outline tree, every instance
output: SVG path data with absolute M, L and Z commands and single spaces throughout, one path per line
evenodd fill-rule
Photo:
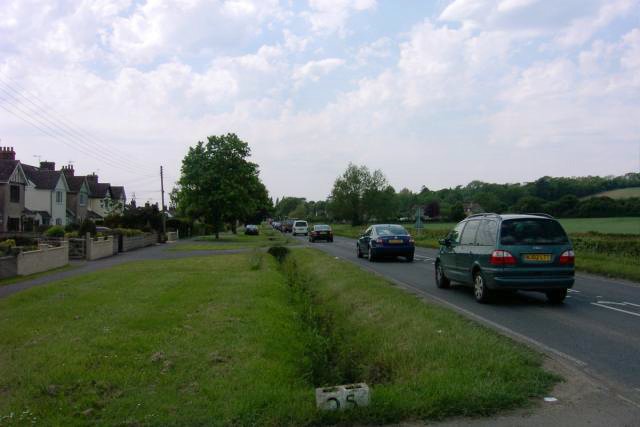
M 190 148 L 182 163 L 181 176 L 179 181 L 176 202 L 179 211 L 183 212 L 192 219 L 199 219 L 212 226 L 217 240 L 224 221 L 230 222 L 234 231 L 236 221 L 245 219 L 268 207 L 269 201 L 266 189 L 260 180 L 258 165 L 247 160 L 250 155 L 250 149 L 247 143 L 239 139 L 237 135 L 231 133 L 221 136 L 209 136 L 206 143 L 199 141 L 195 146 Z
M 458 202 L 459 203 L 454 203 L 451 207 L 449 214 L 449 218 L 451 221 L 456 222 L 460 221 L 466 217 L 463 204 Z
M 395 195 L 393 188 L 388 185 L 386 179 L 381 171 L 376 169 L 372 174 L 366 166 L 358 166 L 350 163 L 343 175 L 337 178 L 335 182 L 330 196 L 331 204 L 331 210 L 335 217 L 341 219 L 347 219 L 351 221 L 352 225 L 358 225 L 373 215 L 378 214 L 382 214 L 386 215 L 387 213 L 380 210 L 380 198 L 387 197 L 392 190 Z M 386 196 L 381 193 L 388 193 Z

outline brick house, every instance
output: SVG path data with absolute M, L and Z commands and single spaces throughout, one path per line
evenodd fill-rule
M 22 231 L 24 223 L 25 205 L 25 188 L 28 181 L 23 169 L 19 161 L 15 159 L 15 152 L 12 147 L 0 147 L 0 232 L 15 231 Z

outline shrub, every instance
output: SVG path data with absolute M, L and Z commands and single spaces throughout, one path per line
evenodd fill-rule
M 60 238 L 64 237 L 65 233 L 65 231 L 63 227 L 59 226 L 54 226 L 46 230 L 45 235 L 48 237 L 60 237 Z
M 87 234 L 85 233 L 89 233 L 93 236 L 97 235 L 96 234 L 96 227 L 95 223 L 88 219 L 85 219 L 81 224 L 78 233 L 81 237 Z
M 0 256 L 7 255 L 11 253 L 11 248 L 15 247 L 16 245 L 16 241 L 12 239 L 8 239 L 1 242 L 0 243 Z
M 122 235 L 128 237 L 138 236 L 143 234 L 143 231 L 137 229 L 121 228 L 115 228 L 117 229 L 113 229 L 114 234 Z

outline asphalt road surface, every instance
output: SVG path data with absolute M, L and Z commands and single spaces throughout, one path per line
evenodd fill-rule
M 336 237 L 334 243 L 317 242 L 309 245 L 336 257 L 347 260 L 379 274 L 414 292 L 448 306 L 464 314 L 517 339 L 534 345 L 546 352 L 562 358 L 618 390 L 623 398 L 640 405 L 640 284 L 578 273 L 573 287 L 563 305 L 550 305 L 542 293 L 524 292 L 501 295 L 491 304 L 479 304 L 474 300 L 471 288 L 453 285 L 451 289 L 438 289 L 435 284 L 434 261 L 437 251 L 433 249 L 417 248 L 414 263 L 408 263 L 402 258 L 372 262 L 356 257 L 356 244 L 354 239 Z M 306 241 L 306 237 L 298 237 L 302 242 Z

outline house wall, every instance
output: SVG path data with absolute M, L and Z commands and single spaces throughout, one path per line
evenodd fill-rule
M 58 181 L 55 189 L 50 192 L 50 203 L 51 225 L 61 225 L 63 226 L 67 224 L 66 207 L 66 187 L 62 178 L 62 176 Z M 56 191 L 60 191 L 62 195 L 62 198 L 60 203 L 57 202 L 56 197 Z
M 100 199 L 102 198 L 89 198 L 89 207 L 92 211 L 102 216 L 102 217 L 106 217 L 109 213 L 110 198 Z
M 45 211 L 51 214 L 51 190 L 36 189 L 35 186 L 29 185 L 25 189 L 25 208 L 32 210 L 38 210 Z
M 0 218 L 2 220 L 0 224 L 0 231 L 8 231 L 8 218 L 17 218 L 21 219 L 24 208 L 25 194 L 25 185 L 19 185 L 20 189 L 20 202 L 16 203 L 12 203 L 10 200 L 10 184 L 0 184 L 0 209 L 1 213 Z M 20 227 L 23 226 L 21 222 Z

